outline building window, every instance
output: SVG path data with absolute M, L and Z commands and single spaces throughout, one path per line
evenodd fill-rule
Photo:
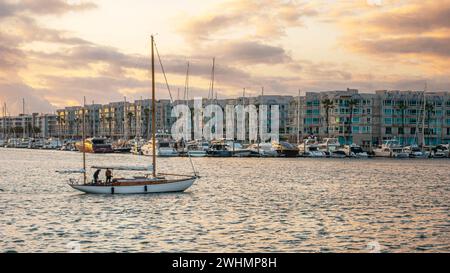
M 392 128 L 390 127 L 386 127 L 385 130 L 385 134 L 392 134 Z
M 390 125 L 392 124 L 392 118 L 385 118 L 384 121 L 385 124 Z

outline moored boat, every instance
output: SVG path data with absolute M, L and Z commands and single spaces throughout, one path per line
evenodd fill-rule
M 369 157 L 368 153 L 363 150 L 360 145 L 354 144 L 350 144 L 352 145 L 345 145 L 343 149 L 348 157 L 357 158 L 367 158 Z
M 281 141 L 279 142 L 273 142 L 272 145 L 274 150 L 277 151 L 279 157 L 298 157 L 299 153 L 299 149 L 293 145 L 287 142 Z
M 313 157 L 315 158 L 326 157 L 326 153 L 325 152 L 320 150 L 316 139 L 306 139 L 302 144 L 298 145 L 299 153 L 300 156 L 307 157 Z
M 274 157 L 278 156 L 278 152 L 274 149 L 272 144 L 270 143 L 259 143 L 255 144 L 251 144 L 248 148 L 251 152 L 253 155 L 263 157 Z
M 111 144 L 107 142 L 107 138 L 91 138 L 84 140 L 84 144 L 83 145 L 83 141 L 77 142 L 75 145 L 78 151 L 82 152 L 91 153 L 113 153 L 114 151 Z

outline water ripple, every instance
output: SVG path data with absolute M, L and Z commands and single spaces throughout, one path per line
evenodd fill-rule
M 71 242 L 77 242 L 83 252 L 248 252 L 359 252 L 366 251 L 369 243 L 377 242 L 385 252 L 450 252 L 450 179 L 447 160 L 382 160 L 248 159 L 194 158 L 195 163 L 203 177 L 188 192 L 181 194 L 168 194 L 121 196 L 100 196 L 80 194 L 72 189 L 54 172 L 59 169 L 79 167 L 80 154 L 67 152 L 0 149 L 0 224 L 0 252 L 67 252 Z M 127 155 L 88 155 L 88 164 L 96 164 L 132 162 L 146 164 L 150 158 Z M 179 170 L 186 173 L 191 172 L 187 159 L 171 158 L 158 161 L 163 171 Z

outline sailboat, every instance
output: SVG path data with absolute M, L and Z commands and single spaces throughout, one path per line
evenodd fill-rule
M 135 175 L 130 178 L 115 178 L 105 182 L 95 179 L 89 182 L 86 175 L 86 154 L 83 149 L 83 168 L 79 170 L 70 170 L 58 171 L 62 174 L 83 174 L 82 181 L 73 178 L 69 179 L 69 186 L 84 193 L 97 194 L 136 194 L 155 193 L 182 192 L 192 186 L 199 177 L 192 164 L 194 175 L 167 174 L 161 173 L 157 173 L 156 164 L 156 146 L 154 145 L 152 154 L 153 164 L 148 166 L 92 166 L 93 169 L 99 172 L 103 170 L 116 172 L 123 171 L 127 172 L 140 173 L 139 175 Z M 154 50 L 155 44 L 153 35 L 151 36 L 152 50 L 151 49 L 152 69 L 152 116 L 155 117 L 156 113 L 155 96 L 155 78 L 154 55 Z M 156 139 L 156 119 L 152 118 L 152 138 L 154 143 Z M 85 108 L 86 102 L 84 102 L 83 113 L 83 143 L 85 140 Z

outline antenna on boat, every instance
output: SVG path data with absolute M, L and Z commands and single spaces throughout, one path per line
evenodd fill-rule
M 85 137 L 86 139 L 85 130 L 85 124 L 86 120 L 85 119 L 86 101 L 86 97 L 83 98 L 83 103 L 82 116 L 83 114 L 82 123 L 82 143 L 83 161 L 83 180 L 85 185 L 87 180 L 86 173 L 86 161 L 85 142 Z

